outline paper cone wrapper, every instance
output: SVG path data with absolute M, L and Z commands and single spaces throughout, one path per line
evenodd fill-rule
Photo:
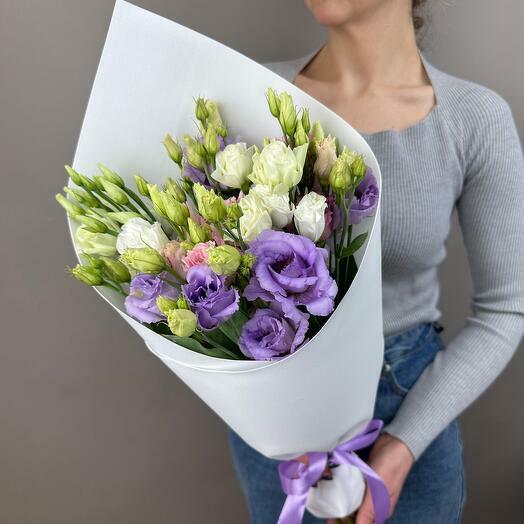
M 261 144 L 264 137 L 278 137 L 281 133 L 277 121 L 270 115 L 264 94 L 269 87 L 290 93 L 298 107 L 310 108 L 312 121 L 319 120 L 326 131 L 338 137 L 341 143 L 363 154 L 381 186 L 380 170 L 372 151 L 362 137 L 336 114 L 290 83 L 259 64 L 231 49 L 196 32 L 123 1 L 117 1 L 84 119 L 73 163 L 74 169 L 92 175 L 99 161 L 117 172 L 133 187 L 133 175 L 139 173 L 152 182 L 162 184 L 168 176 L 178 177 L 178 169 L 165 153 L 161 142 L 167 131 L 175 137 L 194 132 L 194 98 L 200 95 L 218 102 L 231 136 L 240 135 L 244 142 Z M 176 345 L 132 319 L 125 313 L 122 297 L 107 290 L 97 290 L 144 340 L 151 351 L 160 359 L 251 446 L 268 457 L 286 459 L 310 451 L 327 451 L 356 434 L 372 418 L 376 392 L 383 356 L 381 277 L 380 204 L 375 215 L 353 228 L 353 235 L 368 231 L 368 240 L 358 255 L 359 270 L 349 291 L 321 331 L 298 351 L 279 361 L 268 362 L 224 360 L 205 356 Z M 71 233 L 77 225 L 70 221 Z

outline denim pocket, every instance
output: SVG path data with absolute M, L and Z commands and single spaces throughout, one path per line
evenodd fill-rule
M 386 339 L 386 344 L 384 358 L 384 377 L 394 392 L 404 397 L 413 386 L 425 369 L 433 360 L 438 351 L 444 348 L 444 344 L 434 324 L 429 322 L 422 324 L 418 327 L 403 334 L 398 335 L 391 340 Z

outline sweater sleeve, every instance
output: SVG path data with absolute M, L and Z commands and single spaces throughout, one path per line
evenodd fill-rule
M 445 427 L 485 391 L 502 371 L 518 347 L 524 331 L 524 161 L 518 135 L 511 111 L 505 101 L 493 92 L 486 90 L 482 94 L 471 97 L 472 105 L 464 116 L 459 139 L 463 141 L 464 177 L 461 193 L 456 203 L 459 221 L 466 250 L 473 286 L 470 315 L 466 318 L 463 328 L 425 370 L 404 400 L 394 420 L 386 427 L 386 431 L 404 442 L 417 458 Z

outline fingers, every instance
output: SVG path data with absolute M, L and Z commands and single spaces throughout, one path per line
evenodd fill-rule
M 370 494 L 367 489 L 363 502 L 358 511 L 355 520 L 355 524 L 374 524 L 375 520 L 374 519 L 374 514 L 372 502 Z

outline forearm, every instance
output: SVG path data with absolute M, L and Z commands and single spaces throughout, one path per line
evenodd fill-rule
M 404 400 L 395 418 L 384 430 L 403 441 L 417 458 L 448 424 L 482 394 L 501 372 L 512 356 L 520 343 L 524 329 L 524 316 L 517 307 L 499 312 L 484 312 L 477 308 L 476 315 L 467 318 L 465 326 L 443 351 L 439 352 L 433 362 L 424 372 Z

